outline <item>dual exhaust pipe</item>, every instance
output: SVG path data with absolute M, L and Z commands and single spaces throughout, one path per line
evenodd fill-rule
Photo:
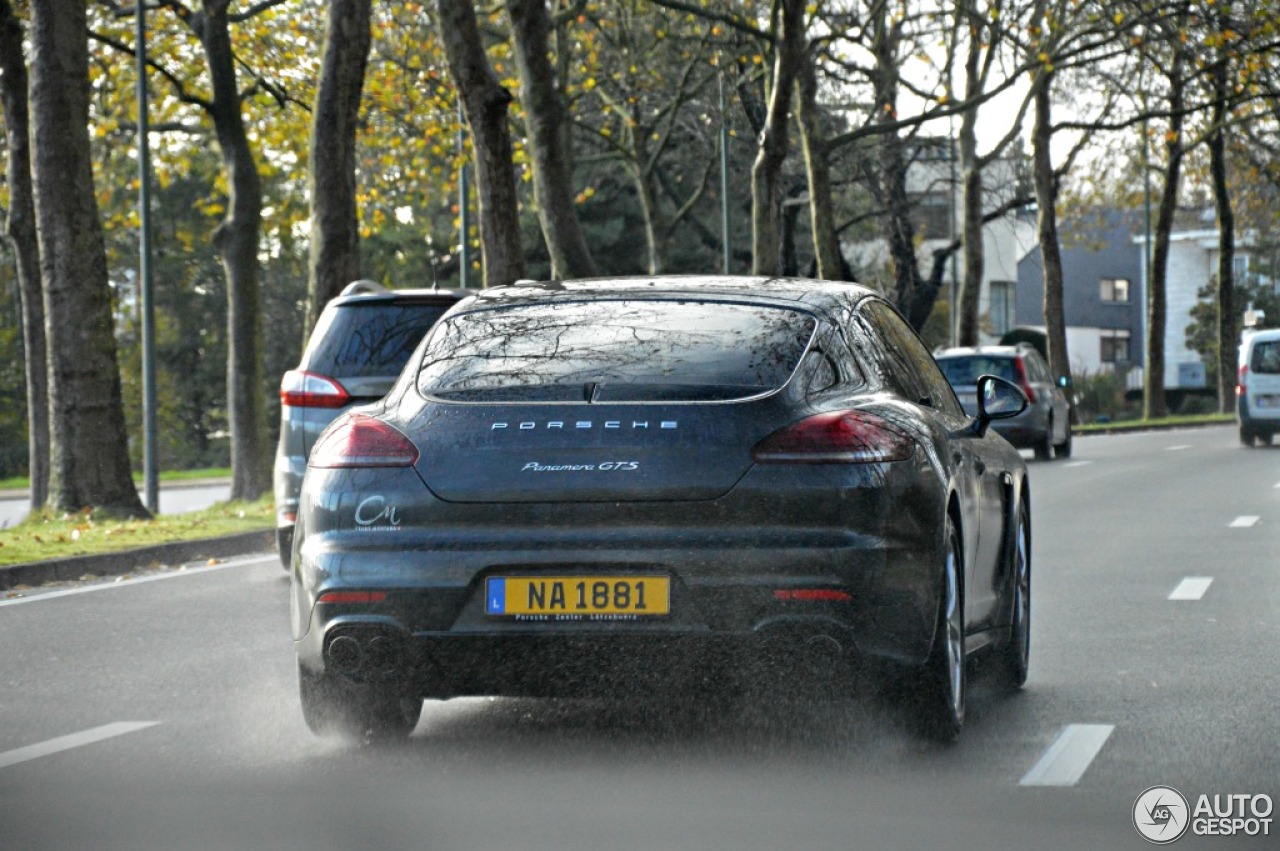
M 348 678 L 361 680 L 374 679 L 395 679 L 404 670 L 403 643 L 399 637 L 382 628 L 363 628 L 339 627 L 327 638 L 324 655 L 326 669 Z

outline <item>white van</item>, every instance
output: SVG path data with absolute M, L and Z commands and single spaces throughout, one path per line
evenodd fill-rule
M 1270 446 L 1274 434 L 1280 431 L 1280 328 L 1253 332 L 1245 337 L 1241 346 L 1237 389 L 1240 438 L 1243 445 L 1252 446 L 1257 441 Z

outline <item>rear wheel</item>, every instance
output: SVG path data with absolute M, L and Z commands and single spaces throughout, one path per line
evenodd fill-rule
M 389 686 L 340 681 L 331 676 L 310 672 L 299 663 L 298 670 L 299 694 L 304 720 L 311 731 L 320 736 L 340 736 L 362 740 L 389 740 L 407 737 L 417 725 L 421 715 L 423 702 L 420 697 L 412 696 Z
M 918 717 L 922 733 L 934 741 L 949 742 L 957 737 L 963 724 L 965 712 L 966 673 L 961 556 L 958 533 L 948 516 L 941 590 L 933 646 L 925 663 L 921 682 L 916 696 Z
M 1242 424 L 1239 429 L 1239 435 L 1241 444 L 1246 447 L 1251 447 L 1254 443 L 1254 434 L 1251 428 Z
M 1053 422 L 1051 418 L 1047 424 L 1046 430 L 1041 440 L 1038 441 L 1034 447 L 1034 454 L 1036 459 L 1043 461 L 1052 460 L 1054 451 L 1053 436 Z
M 287 527 L 277 527 L 276 536 L 277 550 L 283 569 L 289 571 L 291 564 L 291 554 L 294 529 L 291 525 Z
M 1029 665 L 1031 610 L 1031 561 L 1029 513 L 1025 504 L 1021 502 L 1017 510 L 1013 541 L 1010 553 L 1010 589 L 1012 600 L 1009 642 L 998 651 L 997 676 L 1002 684 L 1013 690 L 1021 688 L 1027 679 Z
M 1055 446 L 1055 457 L 1062 459 L 1070 458 L 1072 453 L 1072 431 L 1069 423 L 1066 428 L 1064 442 Z
M 1268 446 L 1272 445 L 1273 437 L 1273 432 L 1261 432 L 1256 435 L 1258 439 L 1263 445 Z

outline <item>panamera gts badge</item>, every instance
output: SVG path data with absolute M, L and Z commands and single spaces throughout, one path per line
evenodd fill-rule
M 529 461 L 522 468 L 522 472 L 583 472 L 606 471 L 634 471 L 638 469 L 639 461 L 607 461 L 596 464 L 544 464 L 534 461 Z
M 522 431 L 548 430 L 573 431 L 582 431 L 599 429 L 610 430 L 674 430 L 678 428 L 678 422 L 673 420 L 635 420 L 630 422 L 619 420 L 606 420 L 602 421 L 586 420 L 566 421 L 522 421 L 516 422 L 504 421 L 494 422 L 491 426 L 491 431 L 514 429 Z

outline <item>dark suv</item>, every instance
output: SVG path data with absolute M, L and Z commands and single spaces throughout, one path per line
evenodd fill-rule
M 935 358 L 968 414 L 976 415 L 976 384 L 980 375 L 991 374 L 1017 384 L 1031 403 L 1019 416 L 991 424 L 994 429 L 1016 447 L 1033 449 L 1038 460 L 1069 457 L 1072 449 L 1070 404 L 1061 386 L 1067 382 L 1054 380 L 1043 356 L 1031 344 L 1021 343 L 1016 345 L 949 348 L 936 354 Z
M 288 569 L 301 482 L 312 446 L 326 426 L 347 408 L 380 399 L 391 387 L 422 337 L 451 305 L 476 292 L 472 290 L 390 290 L 372 281 L 357 281 L 347 286 L 340 295 L 328 303 L 312 333 L 297 369 L 285 373 L 280 384 L 281 426 L 274 468 L 274 491 L 277 520 L 277 544 L 282 564 Z

